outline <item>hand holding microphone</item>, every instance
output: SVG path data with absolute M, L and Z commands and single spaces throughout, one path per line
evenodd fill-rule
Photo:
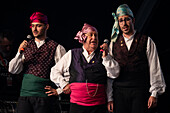
M 101 50 L 100 48 L 100 53 L 102 57 L 106 57 L 108 53 L 108 49 L 109 41 L 110 40 L 106 39 L 102 42 L 104 43 L 100 46 Z
M 19 48 L 19 52 L 22 53 L 23 53 L 24 50 L 27 46 L 28 42 L 25 40 L 20 44 Z
M 28 43 L 28 42 L 32 37 L 33 36 L 29 35 L 27 37 L 27 39 L 26 39 L 20 44 L 19 49 L 20 54 L 22 54 L 23 53 L 25 48 L 27 47 Z

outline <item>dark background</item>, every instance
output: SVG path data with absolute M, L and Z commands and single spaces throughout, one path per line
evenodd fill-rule
M 0 30 L 8 29 L 12 30 L 15 34 L 15 39 L 16 37 L 15 43 L 16 51 L 21 42 L 25 39 L 28 34 L 32 34 L 29 25 L 29 18 L 34 11 L 39 11 L 47 15 L 49 21 L 50 27 L 47 34 L 49 37 L 55 40 L 62 45 L 68 50 L 77 47 L 82 47 L 77 41 L 73 39 L 78 31 L 80 30 L 85 22 L 90 24 L 94 26 L 98 29 L 99 33 L 100 45 L 105 38 L 110 39 L 111 32 L 113 24 L 114 24 L 114 20 L 112 16 L 112 12 L 115 12 L 119 5 L 125 3 L 129 5 L 133 12 L 136 19 L 136 29 L 139 29 L 139 31 L 151 37 L 156 44 L 160 59 L 162 69 L 165 79 L 167 86 L 166 91 L 163 95 L 159 96 L 158 108 L 158 113 L 166 113 L 170 112 L 168 109 L 169 105 L 169 99 L 168 95 L 169 91 L 170 73 L 169 59 L 170 57 L 169 29 L 170 26 L 169 15 L 170 7 L 167 0 L 106 0 L 76 0 L 78 1 L 71 0 L 65 1 L 67 0 L 32 0 L 34 1 L 28 0 L 5 0 L 0 2 Z

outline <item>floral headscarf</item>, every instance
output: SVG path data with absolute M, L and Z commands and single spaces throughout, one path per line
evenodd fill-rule
M 79 40 L 79 43 L 82 43 L 86 40 L 87 36 L 85 34 L 91 31 L 96 31 L 97 33 L 97 29 L 94 27 L 86 23 L 84 23 L 84 26 L 83 26 L 81 31 L 77 31 L 79 32 L 77 33 L 75 38 L 73 39 Z

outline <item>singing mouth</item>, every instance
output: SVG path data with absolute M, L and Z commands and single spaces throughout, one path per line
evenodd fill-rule
M 123 30 L 128 30 L 128 26 L 125 26 L 121 28 L 125 29 Z
M 95 41 L 91 41 L 92 44 L 97 44 L 97 42 Z
M 36 31 L 32 32 L 35 34 L 38 34 L 38 32 Z

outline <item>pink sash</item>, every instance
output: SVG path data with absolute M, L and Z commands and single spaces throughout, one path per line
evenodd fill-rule
M 70 97 L 70 101 L 71 103 L 75 103 L 79 105 L 87 106 L 91 106 L 105 104 L 106 102 L 106 91 L 105 86 L 104 84 L 88 83 L 71 83 L 70 86 L 71 92 Z

